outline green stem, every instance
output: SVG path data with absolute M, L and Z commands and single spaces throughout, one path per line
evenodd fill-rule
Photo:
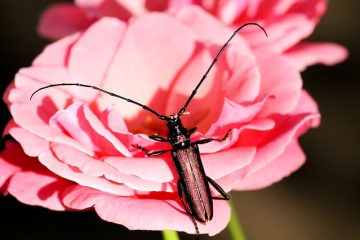
M 162 230 L 163 240 L 180 240 L 180 239 L 177 232 L 176 231 L 168 230 L 164 230 L 163 232 Z
M 230 199 L 231 213 L 231 217 L 230 222 L 228 226 L 228 230 L 232 240 L 246 240 L 246 238 L 243 230 L 240 223 L 239 219 L 238 219 L 236 211 L 234 202 L 231 200 Z

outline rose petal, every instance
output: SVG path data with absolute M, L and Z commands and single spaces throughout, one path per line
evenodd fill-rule
M 163 100 L 159 101 L 160 96 L 150 103 L 153 97 L 159 89 L 167 89 L 178 72 L 191 55 L 194 49 L 194 43 L 193 34 L 184 26 L 170 17 L 162 14 L 150 14 L 132 21 L 129 25 L 126 34 L 120 46 L 106 77 L 104 84 L 104 88 L 147 105 L 157 110 L 162 113 Z M 139 111 L 139 107 L 133 106 L 123 101 L 119 101 L 118 107 L 121 111 L 124 117 L 132 117 Z M 104 95 L 105 102 L 101 103 L 108 105 L 115 100 Z M 151 29 L 151 31 L 144 31 L 144 29 Z M 166 61 L 166 66 L 163 65 Z
M 74 103 L 64 110 L 60 110 L 50 118 L 49 123 L 50 127 L 51 127 L 67 134 L 72 138 L 93 151 L 99 151 L 100 147 L 99 148 L 98 143 L 105 140 L 101 137 L 101 141 L 97 141 L 98 134 L 93 138 L 91 133 L 93 132 L 91 128 L 84 117 L 82 105 L 81 103 Z
M 216 180 L 219 185 L 226 191 L 230 191 L 234 186 L 236 190 L 256 189 L 268 186 L 278 181 L 297 169 L 302 165 L 306 158 L 296 140 L 299 134 L 309 128 L 313 119 L 317 119 L 318 115 L 302 115 L 304 116 L 299 115 L 292 119 L 299 123 L 294 125 L 288 122 L 285 124 L 289 123 L 289 130 L 281 130 L 282 133 L 275 137 L 272 138 L 277 139 L 259 148 L 252 162 L 244 168 Z M 265 138 L 258 134 L 257 141 Z M 249 140 L 252 137 L 245 137 Z M 250 146 L 254 144 L 249 142 Z M 257 145 L 262 145 L 258 143 Z
M 69 49 L 71 49 L 72 45 L 80 38 L 81 34 L 77 33 L 79 34 L 74 34 L 63 38 L 58 41 L 46 46 L 43 51 L 40 55 L 36 57 L 32 64 L 34 65 L 32 66 L 44 66 L 61 67 L 66 65 L 68 60 Z M 52 79 L 47 79 L 47 81 L 52 81 Z
M 255 140 L 257 141 L 261 140 L 255 145 L 260 145 L 253 161 L 250 165 L 247 166 L 247 175 L 254 173 L 268 164 L 283 153 L 285 149 L 291 142 L 293 138 L 295 138 L 299 130 L 304 128 L 304 126 L 310 127 L 313 120 L 320 116 L 317 114 L 298 114 L 300 115 L 288 116 L 284 122 L 284 118 L 279 118 L 276 125 L 277 127 L 268 133 L 266 137 L 258 135 L 258 139 Z M 251 141 L 243 139 L 249 144 L 252 145 Z M 266 140 L 271 138 L 271 141 Z
M 54 83 L 68 82 L 79 83 L 101 86 L 103 80 L 110 65 L 114 59 L 114 54 L 116 54 L 119 44 L 122 39 L 124 27 L 124 23 L 111 18 L 104 18 L 91 26 L 88 30 L 79 37 L 68 38 L 66 41 L 54 44 L 47 48 L 43 55 L 37 58 L 34 64 L 38 65 L 42 63 L 49 65 L 48 59 L 57 58 L 58 54 L 64 58 L 60 63 L 67 66 L 66 71 L 67 75 Z M 99 92 L 84 88 L 74 87 L 66 87 L 66 91 L 80 99 L 90 101 L 99 94 Z M 106 46 L 106 48 L 94 48 L 93 45 L 97 45 Z M 47 74 L 47 76 L 54 74 L 52 72 Z
M 241 46 L 229 46 L 226 56 L 226 64 L 232 74 L 228 77 L 224 78 L 222 83 L 225 87 L 226 91 L 226 97 L 237 103 L 255 101 L 260 92 L 261 79 L 260 72 L 256 63 L 254 54 L 246 55 L 243 54 L 244 50 Z
M 344 61 L 347 57 L 348 53 L 346 49 L 340 45 L 332 43 L 301 43 L 291 48 L 285 53 L 290 59 L 295 66 L 301 71 L 305 70 L 308 66 L 316 64 L 333 65 L 340 62 Z
M 318 113 L 319 111 L 318 107 L 315 101 L 306 90 L 303 89 L 298 103 L 294 110 L 293 114 L 312 113 Z M 314 127 L 316 127 L 315 125 Z
M 266 103 L 258 117 L 265 116 L 277 113 L 284 114 L 291 112 L 297 104 L 301 95 L 302 81 L 299 72 L 290 64 L 286 58 L 266 50 L 262 49 L 263 50 L 255 51 L 255 53 L 261 74 L 262 81 L 261 82 L 261 93 L 260 97 L 274 96 L 274 98 L 269 99 Z M 275 69 L 274 66 L 278 66 Z
M 76 4 L 82 8 L 88 11 L 89 19 L 92 13 L 94 15 L 99 15 L 99 17 L 104 16 L 109 16 L 116 17 L 122 19 L 127 19 L 132 16 L 136 16 L 141 14 L 145 12 L 145 0 L 130 1 L 120 0 L 75 0 Z M 147 5 L 152 2 L 148 0 L 146 4 Z
M 111 144 L 110 148 L 115 147 L 116 150 L 125 156 L 129 157 L 132 156 L 127 147 L 121 142 L 107 129 L 105 127 L 100 121 L 97 117 L 88 107 L 84 106 L 83 105 L 83 109 L 85 117 L 95 132 L 104 137 L 109 144 Z M 109 147 L 102 146 L 101 149 L 104 150 L 108 149 Z M 94 137 L 97 138 L 99 137 Z
M 110 106 L 104 113 L 101 117 L 102 117 L 103 122 L 106 122 L 106 124 L 111 131 L 119 133 L 129 133 L 129 131 L 123 117 L 118 109 Z
M 5 186 L 6 182 L 17 172 L 21 170 L 21 167 L 14 162 L 14 159 L 19 159 L 22 155 L 18 145 L 12 141 L 7 141 L 5 146 L 5 150 L 3 150 L 0 154 L 0 190 L 5 193 L 7 192 L 7 186 Z
M 109 157 L 104 159 L 105 162 L 115 167 L 120 172 L 130 175 L 134 175 L 146 180 L 163 183 L 174 181 L 174 175 L 177 175 L 172 163 L 170 163 L 168 158 L 163 159 L 157 158 L 132 158 L 132 159 L 117 157 Z M 201 159 L 207 174 L 209 177 L 216 179 L 235 171 L 249 164 L 255 154 L 255 148 L 236 148 L 221 152 L 210 154 L 202 154 Z M 164 192 L 166 186 L 164 184 Z
M 93 176 L 87 175 L 68 165 L 64 163 L 64 159 L 61 159 L 61 157 L 64 158 L 64 153 L 57 158 L 51 151 L 47 151 L 43 152 L 39 155 L 39 161 L 44 165 L 51 171 L 63 178 L 73 181 L 83 186 L 88 186 L 97 189 L 101 189 L 102 191 L 125 196 L 134 194 L 132 193 L 134 192 L 127 187 L 123 185 L 112 183 L 109 181 L 102 178 L 98 178 Z
M 65 210 L 65 208 L 61 201 L 60 196 L 65 188 L 73 184 L 52 174 L 43 166 L 37 162 L 37 159 L 25 155 L 20 146 L 20 145 L 12 141 L 7 141 L 5 150 L 0 155 L 0 186 L 2 190 L 8 192 L 22 202 L 26 204 L 40 206 L 55 210 Z M 7 180 L 8 184 L 2 186 Z
M 263 26 L 268 34 L 268 38 L 264 37 L 263 33 L 258 30 L 247 31 L 244 36 L 249 44 L 254 48 L 262 48 L 262 46 L 271 46 L 272 50 L 280 53 L 292 46 L 298 42 L 302 39 L 306 37 L 312 32 L 314 28 L 314 24 L 309 22 L 308 17 L 301 15 L 286 15 L 282 19 L 277 21 L 273 24 L 266 25 Z
M 10 122 L 4 132 L 11 134 L 21 145 L 26 153 L 30 156 L 37 156 L 43 151 L 49 149 L 49 142 L 60 143 L 65 144 L 85 153 L 89 155 L 93 155 L 94 153 L 84 146 L 77 141 L 73 139 L 66 136 L 60 135 L 47 139 L 40 136 L 24 129 L 24 128 L 19 127 L 14 121 Z
M 209 74 L 187 109 L 193 115 L 188 117 L 183 117 L 183 122 L 185 126 L 192 126 L 194 123 L 194 115 L 202 112 L 206 113 L 197 125 L 198 130 L 202 132 L 207 131 L 210 125 L 217 119 L 221 112 L 221 107 L 223 103 L 224 96 L 236 102 L 251 101 L 255 99 L 259 93 L 260 83 L 260 75 L 255 63 L 253 54 L 247 55 L 243 55 L 243 49 L 239 46 L 232 46 L 227 49 Z M 172 114 L 177 113 L 184 105 L 200 78 L 206 71 L 218 52 L 219 47 L 212 46 L 208 51 L 203 45 L 195 54 L 185 68 L 179 75 L 169 92 L 170 92 L 167 103 L 167 107 L 166 114 Z M 199 79 L 193 80 L 193 76 L 199 76 Z
M 100 121 L 89 108 L 84 105 L 80 103 L 75 103 L 71 105 L 66 109 L 58 111 L 50 120 L 50 126 L 57 128 L 64 131 L 73 138 L 77 140 L 85 146 L 93 151 L 102 152 L 102 154 L 116 155 L 120 153 L 126 156 L 132 156 L 126 147 L 108 130 L 104 127 Z
M 233 30 L 225 26 L 215 18 L 207 13 L 199 7 L 193 5 L 189 5 L 180 9 L 176 12 L 176 17 L 195 32 L 198 41 L 203 42 L 210 42 L 222 46 L 226 41 L 233 33 Z M 241 38 L 242 34 L 240 32 L 237 37 L 236 36 L 230 44 L 241 46 L 242 51 L 244 55 L 251 55 L 251 52 L 249 48 L 247 43 Z M 209 27 L 203 27 L 207 25 Z
M 14 104 L 10 107 L 10 111 L 13 116 L 16 123 L 21 127 L 32 133 L 41 137 L 47 140 L 49 140 L 59 135 L 62 135 L 62 132 L 57 129 L 51 128 L 47 125 L 45 121 L 51 117 L 52 113 L 50 110 L 55 111 L 55 107 L 51 107 L 51 105 L 47 105 L 46 107 L 39 107 L 34 104 L 30 102 L 31 103 L 18 104 Z M 33 114 L 37 112 L 39 114 Z
M 8 189 L 9 193 L 15 197 L 21 202 L 26 204 L 45 207 L 54 210 L 60 211 L 66 209 L 62 203 L 60 197 L 63 191 L 72 184 L 65 180 L 52 175 L 52 176 L 47 175 L 44 171 L 40 173 L 36 173 L 31 171 L 23 171 L 14 175 L 11 179 Z
M 306 114 L 316 114 L 320 112 L 316 103 L 306 90 L 302 90 L 302 93 L 298 104 L 294 110 L 293 115 L 301 114 L 305 113 Z M 303 134 L 304 132 L 308 130 L 310 123 L 310 127 L 315 128 L 319 126 L 321 117 L 319 115 L 311 121 L 304 125 L 299 129 L 298 130 L 298 134 L 299 136 Z
M 244 124 L 253 120 L 260 111 L 268 98 L 265 98 L 260 101 L 255 102 L 250 104 L 244 104 L 242 105 L 225 98 L 224 104 L 222 108 L 222 111 L 217 121 L 211 125 L 209 130 L 205 135 L 211 136 L 221 129 L 225 129 L 221 131 L 224 133 L 229 129 L 234 128 L 239 128 Z
M 60 160 L 68 165 L 68 166 L 76 168 L 83 173 L 89 176 L 100 177 L 104 175 L 104 173 L 114 171 L 114 169 L 107 164 L 102 161 L 98 159 L 93 158 L 82 153 L 74 149 L 63 144 L 52 144 L 51 149 L 58 158 Z
M 66 82 L 80 83 L 100 86 L 107 74 L 109 67 L 113 64 L 113 60 L 124 34 L 125 24 L 113 18 L 104 18 L 91 25 L 81 37 L 73 46 L 70 51 L 67 68 L 69 72 L 69 78 Z M 70 91 L 72 95 L 80 99 L 84 99 L 90 101 L 99 93 L 90 89 L 73 87 Z M 105 47 L 93 47 L 95 46 L 107 46 Z
M 38 156 L 39 153 L 49 148 L 49 143 L 45 140 L 35 135 L 30 133 L 17 125 L 12 119 L 7 125 L 6 129 L 4 131 L 5 134 L 10 134 L 16 140 L 20 143 L 23 150 L 26 155 L 33 157 Z M 10 151 L 12 150 L 7 150 Z
M 326 9 L 326 1 L 322 0 L 308 1 L 301 1 L 301 2 L 294 0 L 289 1 L 287 0 L 275 0 L 270 4 L 266 1 L 262 1 L 257 10 L 255 15 L 250 18 L 244 17 L 238 20 L 239 22 L 249 21 L 253 19 L 258 22 L 262 23 L 268 33 L 269 37 L 267 40 L 260 31 L 252 31 L 250 30 L 246 32 L 245 37 L 250 44 L 254 47 L 271 46 L 271 49 L 277 52 L 281 52 L 293 46 L 301 40 L 310 35 L 313 31 L 318 20 L 324 13 Z
M 205 171 L 208 176 L 214 180 L 225 176 L 231 173 L 243 168 L 249 164 L 250 164 L 254 157 L 256 152 L 256 147 L 249 147 L 247 148 L 232 148 L 228 150 L 220 152 L 209 154 L 205 154 L 201 155 L 202 162 L 204 166 Z
M 110 157 L 106 157 L 103 161 L 114 167 L 120 172 L 130 175 L 134 175 L 143 179 L 151 181 L 163 183 L 170 182 L 174 180 L 174 176 L 170 166 L 172 166 L 171 160 L 168 158 L 138 158 Z
M 182 71 L 170 90 L 167 103 L 166 114 L 176 114 L 184 105 L 192 91 L 206 70 L 208 66 L 212 61 L 213 57 L 206 49 L 200 49 L 191 59 L 184 71 Z M 207 112 L 206 117 L 197 125 L 198 131 L 206 131 L 210 123 L 215 120 L 221 109 L 223 98 L 223 92 L 220 83 L 221 83 L 220 79 L 215 77 L 215 73 L 217 72 L 217 67 L 215 67 L 212 73 L 210 73 L 206 80 L 206 84 L 203 84 L 187 109 L 191 113 L 195 113 L 204 111 Z M 191 124 L 192 117 L 182 119 L 185 126 Z M 194 76 L 200 76 L 195 80 Z M 220 69 L 219 72 L 223 72 Z
M 132 230 L 161 230 L 168 229 L 180 231 L 184 231 L 190 233 L 195 233 L 195 228 L 191 219 L 180 204 L 179 200 L 146 198 L 146 196 L 138 198 L 124 197 L 119 197 L 101 192 L 88 188 L 79 188 L 70 189 L 64 198 L 64 202 L 69 208 L 85 209 L 93 206 L 100 217 L 107 221 L 123 225 Z M 230 209 L 227 203 L 223 201 L 214 201 L 214 219 L 206 224 L 197 223 L 201 234 L 207 232 L 210 236 L 217 234 L 224 228 L 229 220 L 230 216 Z
M 64 36 L 69 35 L 81 30 L 84 30 L 90 23 L 87 19 L 85 13 L 82 9 L 75 6 L 72 4 L 62 3 L 60 4 L 55 4 L 46 9 L 42 15 L 39 22 L 38 30 L 39 34 L 51 39 L 58 39 Z
M 38 89 L 52 83 L 58 83 L 63 81 L 68 78 L 68 74 L 66 69 L 62 67 L 37 66 L 35 67 L 21 69 L 15 78 L 15 84 L 16 88 L 11 91 L 9 95 L 10 101 L 14 103 L 29 103 L 31 95 Z M 46 101 L 46 97 L 51 96 L 52 105 L 60 108 L 64 106 L 69 96 L 60 89 L 62 88 L 50 88 L 39 92 L 31 98 L 33 105 L 37 104 L 41 104 Z M 49 75 L 53 76 L 49 79 Z M 49 107 L 52 107 L 49 102 Z
M 52 145 L 52 149 L 59 159 L 66 164 L 71 167 L 83 173 L 87 176 L 92 177 L 96 177 L 100 178 L 103 177 L 115 183 L 119 183 L 119 185 L 125 185 L 130 188 L 135 190 L 144 192 L 149 191 L 158 191 L 171 192 L 176 191 L 176 187 L 171 185 L 172 184 L 156 181 L 151 181 L 134 176 L 133 175 L 125 174 L 119 169 L 114 168 L 111 164 L 101 159 L 96 159 L 88 156 L 65 145 L 61 144 Z
M 227 24 L 231 24 L 236 18 L 239 14 L 240 11 L 241 13 L 244 9 L 246 4 L 248 4 L 248 2 L 246 1 L 240 1 L 242 2 L 234 1 L 220 1 L 220 3 L 218 7 L 218 12 L 219 10 L 218 16 L 223 22 Z M 218 4 L 219 2 L 214 1 L 214 4 Z M 251 2 L 255 2 L 258 0 L 252 0 L 254 1 L 249 1 Z
M 306 158 L 300 146 L 296 140 L 295 140 L 287 146 L 285 150 L 281 155 L 261 169 L 258 170 L 258 171 L 248 175 L 240 181 L 238 181 L 234 188 L 236 190 L 254 190 L 267 187 L 275 183 L 288 176 L 299 168 L 304 164 Z
M 261 131 L 259 132 L 270 130 L 274 128 L 275 124 L 275 122 L 270 119 L 267 119 L 263 120 L 254 120 L 250 122 L 252 123 L 246 124 L 244 125 L 239 128 L 232 128 L 228 129 L 221 135 L 213 135 L 212 137 L 216 139 L 220 139 L 224 138 L 225 134 L 229 129 L 228 137 L 226 138 L 222 141 L 213 141 L 206 144 L 203 144 L 199 145 L 200 151 L 202 153 L 212 153 L 227 149 L 235 145 L 244 132 L 251 131 L 251 130 L 256 131 Z M 206 136 L 202 138 L 207 138 Z M 221 129 L 219 130 L 223 130 L 225 129 Z M 246 145 L 249 146 L 251 145 Z

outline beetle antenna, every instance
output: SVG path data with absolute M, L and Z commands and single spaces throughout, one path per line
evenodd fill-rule
M 219 51 L 211 64 L 208 68 L 203 76 L 195 88 L 192 92 L 190 96 L 187 100 L 185 104 L 180 110 L 178 114 L 179 115 L 181 115 L 186 112 L 187 107 L 197 92 L 197 91 L 203 82 L 206 78 L 209 72 L 210 72 L 212 68 L 215 64 L 225 48 L 226 48 L 229 43 L 240 30 L 245 27 L 250 25 L 254 25 L 258 27 L 264 32 L 266 36 L 268 36 L 267 33 L 264 28 L 260 25 L 259 24 L 250 22 L 251 23 L 246 23 L 236 29 L 229 39 L 227 41 L 222 47 Z
M 164 120 L 168 119 L 168 117 L 160 114 L 147 106 L 133 100 L 119 95 L 100 88 L 95 86 L 85 84 L 77 83 L 61 83 L 57 84 L 51 84 L 40 88 L 33 92 L 30 98 L 30 101 L 36 93 L 42 90 L 53 87 L 62 86 L 76 86 L 80 87 L 91 88 L 93 89 L 109 95 L 113 97 L 119 98 L 128 102 L 139 106 L 155 115 L 162 120 Z

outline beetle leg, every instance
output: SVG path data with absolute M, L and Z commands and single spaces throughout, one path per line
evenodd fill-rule
M 134 144 L 130 145 L 141 150 L 148 153 L 149 151 L 149 150 L 142 146 L 138 144 Z
M 230 198 L 228 194 L 212 179 L 210 177 L 206 176 L 207 179 L 210 184 L 220 193 L 222 197 L 215 196 L 211 198 L 214 198 L 212 199 L 225 200 L 230 200 Z
M 214 138 L 212 138 L 202 139 L 192 143 L 193 144 L 203 144 L 208 143 L 214 141 L 222 142 L 223 141 L 228 138 L 229 134 L 231 130 L 232 129 L 229 129 L 223 138 L 218 139 Z
M 150 152 L 147 153 L 147 156 L 158 156 L 170 151 L 172 150 L 168 149 L 165 149 L 167 150 L 163 150 Z
M 158 156 L 167 152 L 172 151 L 169 149 L 165 150 L 155 151 L 150 152 L 148 149 L 137 144 L 132 144 L 132 146 L 141 150 L 147 153 L 145 154 L 148 156 Z
M 199 240 L 199 232 L 196 220 L 193 213 L 191 211 L 188 205 L 184 200 L 183 196 L 183 188 L 180 180 L 178 180 L 177 185 L 178 194 L 183 206 L 185 210 L 191 218 L 194 224 L 196 232 L 196 240 Z
M 190 129 L 189 130 L 189 135 L 190 135 L 195 132 L 197 128 L 195 127 Z
M 154 135 L 150 135 L 149 138 L 156 141 L 163 142 L 169 142 L 168 139 L 166 139 L 162 137 L 157 135 L 158 134 L 152 134 Z
M 209 138 L 207 139 L 202 139 L 195 142 L 190 143 L 193 145 L 196 145 L 208 143 L 214 140 L 215 139 Z

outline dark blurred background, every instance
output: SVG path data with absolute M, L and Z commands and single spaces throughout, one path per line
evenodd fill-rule
M 330 41 L 340 43 L 349 48 L 350 56 L 347 61 L 334 67 L 314 66 L 303 73 L 305 87 L 318 102 L 322 116 L 322 123 L 320 128 L 311 131 L 301 138 L 301 143 L 308 157 L 307 163 L 298 171 L 278 184 L 263 190 L 248 192 L 237 192 L 232 195 L 237 203 L 237 211 L 249 240 L 285 240 L 324 239 L 328 240 L 351 239 L 360 239 L 360 146 L 359 141 L 360 131 L 360 114 L 359 109 L 360 83 L 359 66 L 360 62 L 359 31 L 360 24 L 358 12 L 360 1 L 350 0 L 346 1 L 330 1 L 328 12 L 322 19 L 311 39 L 317 41 Z M 160 232 L 129 231 L 121 226 L 105 222 L 99 219 L 94 212 L 54 212 L 38 207 L 23 205 L 11 196 L 3 197 L 0 193 L 0 239 L 154 239 L 161 239 Z M 0 93 L 10 82 L 19 68 L 30 65 L 32 60 L 38 55 L 47 42 L 36 34 L 36 25 L 41 12 L 49 5 L 57 1 L 45 0 L 28 1 L 20 0 L 0 0 L 0 26 L 1 32 L 0 43 Z M 0 130 L 3 129 L 10 116 L 5 105 L 2 101 L 0 107 Z M 228 239 L 227 233 L 224 231 L 212 239 Z M 181 234 L 182 239 L 193 239 L 192 236 Z

